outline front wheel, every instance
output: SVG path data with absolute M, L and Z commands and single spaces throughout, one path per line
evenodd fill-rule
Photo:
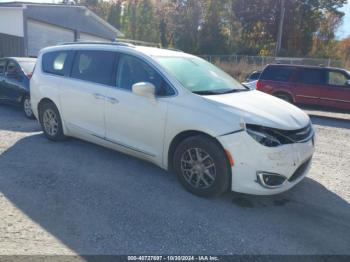
M 35 117 L 32 110 L 31 105 L 30 97 L 27 94 L 23 99 L 22 108 L 23 106 L 23 111 L 25 116 L 30 119 L 34 119 Z
M 227 190 L 231 179 L 231 170 L 225 153 L 221 146 L 213 139 L 202 136 L 195 136 L 186 139 L 178 146 L 174 153 L 173 166 L 180 182 L 188 191 L 196 195 L 204 197 L 213 197 L 221 194 Z

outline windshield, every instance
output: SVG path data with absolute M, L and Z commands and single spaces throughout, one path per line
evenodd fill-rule
M 23 61 L 19 62 L 19 63 L 25 74 L 29 74 L 32 73 L 35 65 L 35 62 L 33 61 Z
M 187 89 L 194 93 L 206 95 L 220 94 L 243 91 L 247 91 L 249 90 L 229 75 L 209 62 L 197 57 L 156 57 L 155 59 L 171 74 Z

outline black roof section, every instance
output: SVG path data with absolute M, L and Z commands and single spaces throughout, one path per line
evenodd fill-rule
M 322 69 L 327 69 L 340 70 L 344 70 L 346 69 L 334 67 L 330 67 L 321 65 L 317 66 L 313 65 L 309 65 L 291 64 L 287 64 L 271 63 L 272 64 L 268 64 L 266 67 L 270 66 L 277 67 L 288 67 L 305 68 Z

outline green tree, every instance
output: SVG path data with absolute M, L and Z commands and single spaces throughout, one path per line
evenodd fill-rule
M 223 12 L 225 5 L 226 1 L 220 0 L 208 0 L 205 7 L 204 21 L 200 28 L 199 39 L 199 52 L 203 54 L 227 54 L 228 50 L 228 37 L 224 30 L 224 21 Z
M 194 53 L 198 53 L 198 36 L 202 15 L 202 8 L 203 0 L 173 0 L 168 3 L 164 8 L 166 9 L 164 13 L 164 17 L 167 25 L 167 32 L 166 36 L 168 45 L 182 50 L 186 52 Z
M 338 10 L 347 0 L 285 0 L 285 4 L 286 8 L 282 41 L 282 54 L 294 56 L 304 56 L 309 54 L 312 48 L 314 36 L 319 30 L 327 19 L 327 13 L 331 13 L 340 18 L 344 15 Z M 275 48 L 275 44 L 277 39 L 277 31 L 280 15 L 281 0 L 235 0 L 234 11 L 238 20 L 242 26 L 242 30 L 240 48 L 240 52 L 248 54 L 257 54 L 262 50 L 268 50 L 271 54 Z M 335 30 L 336 28 L 330 29 Z
M 122 30 L 126 38 L 132 39 L 136 39 L 136 15 L 137 1 L 135 0 L 129 0 L 131 1 L 125 2 L 123 15 L 122 20 Z
M 159 42 L 159 25 L 158 27 L 159 22 L 155 17 L 155 8 L 150 0 L 143 0 L 137 2 L 136 11 L 136 39 L 139 40 L 153 42 Z
M 111 2 L 110 10 L 107 19 L 107 21 L 116 28 L 119 29 L 121 29 L 121 0 L 119 0 L 117 1 Z

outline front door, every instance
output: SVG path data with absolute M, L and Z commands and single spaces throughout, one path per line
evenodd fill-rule
M 328 86 L 328 90 L 324 97 L 321 99 L 328 100 L 329 104 L 333 107 L 340 109 L 350 110 L 350 86 L 348 83 L 349 79 L 350 81 L 350 76 L 345 73 L 345 72 L 338 70 L 328 70 L 328 78 L 327 76 L 328 82 L 327 81 Z
M 130 55 L 120 55 L 117 72 L 116 88 L 107 90 L 106 101 L 106 138 L 110 141 L 117 144 L 122 147 L 131 152 L 152 161 L 161 161 L 163 149 L 163 142 L 167 111 L 167 104 L 174 91 L 157 71 L 150 65 L 141 59 Z M 156 88 L 156 98 L 154 99 L 138 95 L 132 92 L 132 85 L 140 82 L 151 82 Z
M 327 90 L 326 77 L 326 73 L 324 69 L 320 68 L 300 68 L 298 71 L 297 83 L 295 89 L 296 101 L 297 103 L 315 105 L 326 105 L 327 103 L 323 100 L 320 99 L 324 94 Z

